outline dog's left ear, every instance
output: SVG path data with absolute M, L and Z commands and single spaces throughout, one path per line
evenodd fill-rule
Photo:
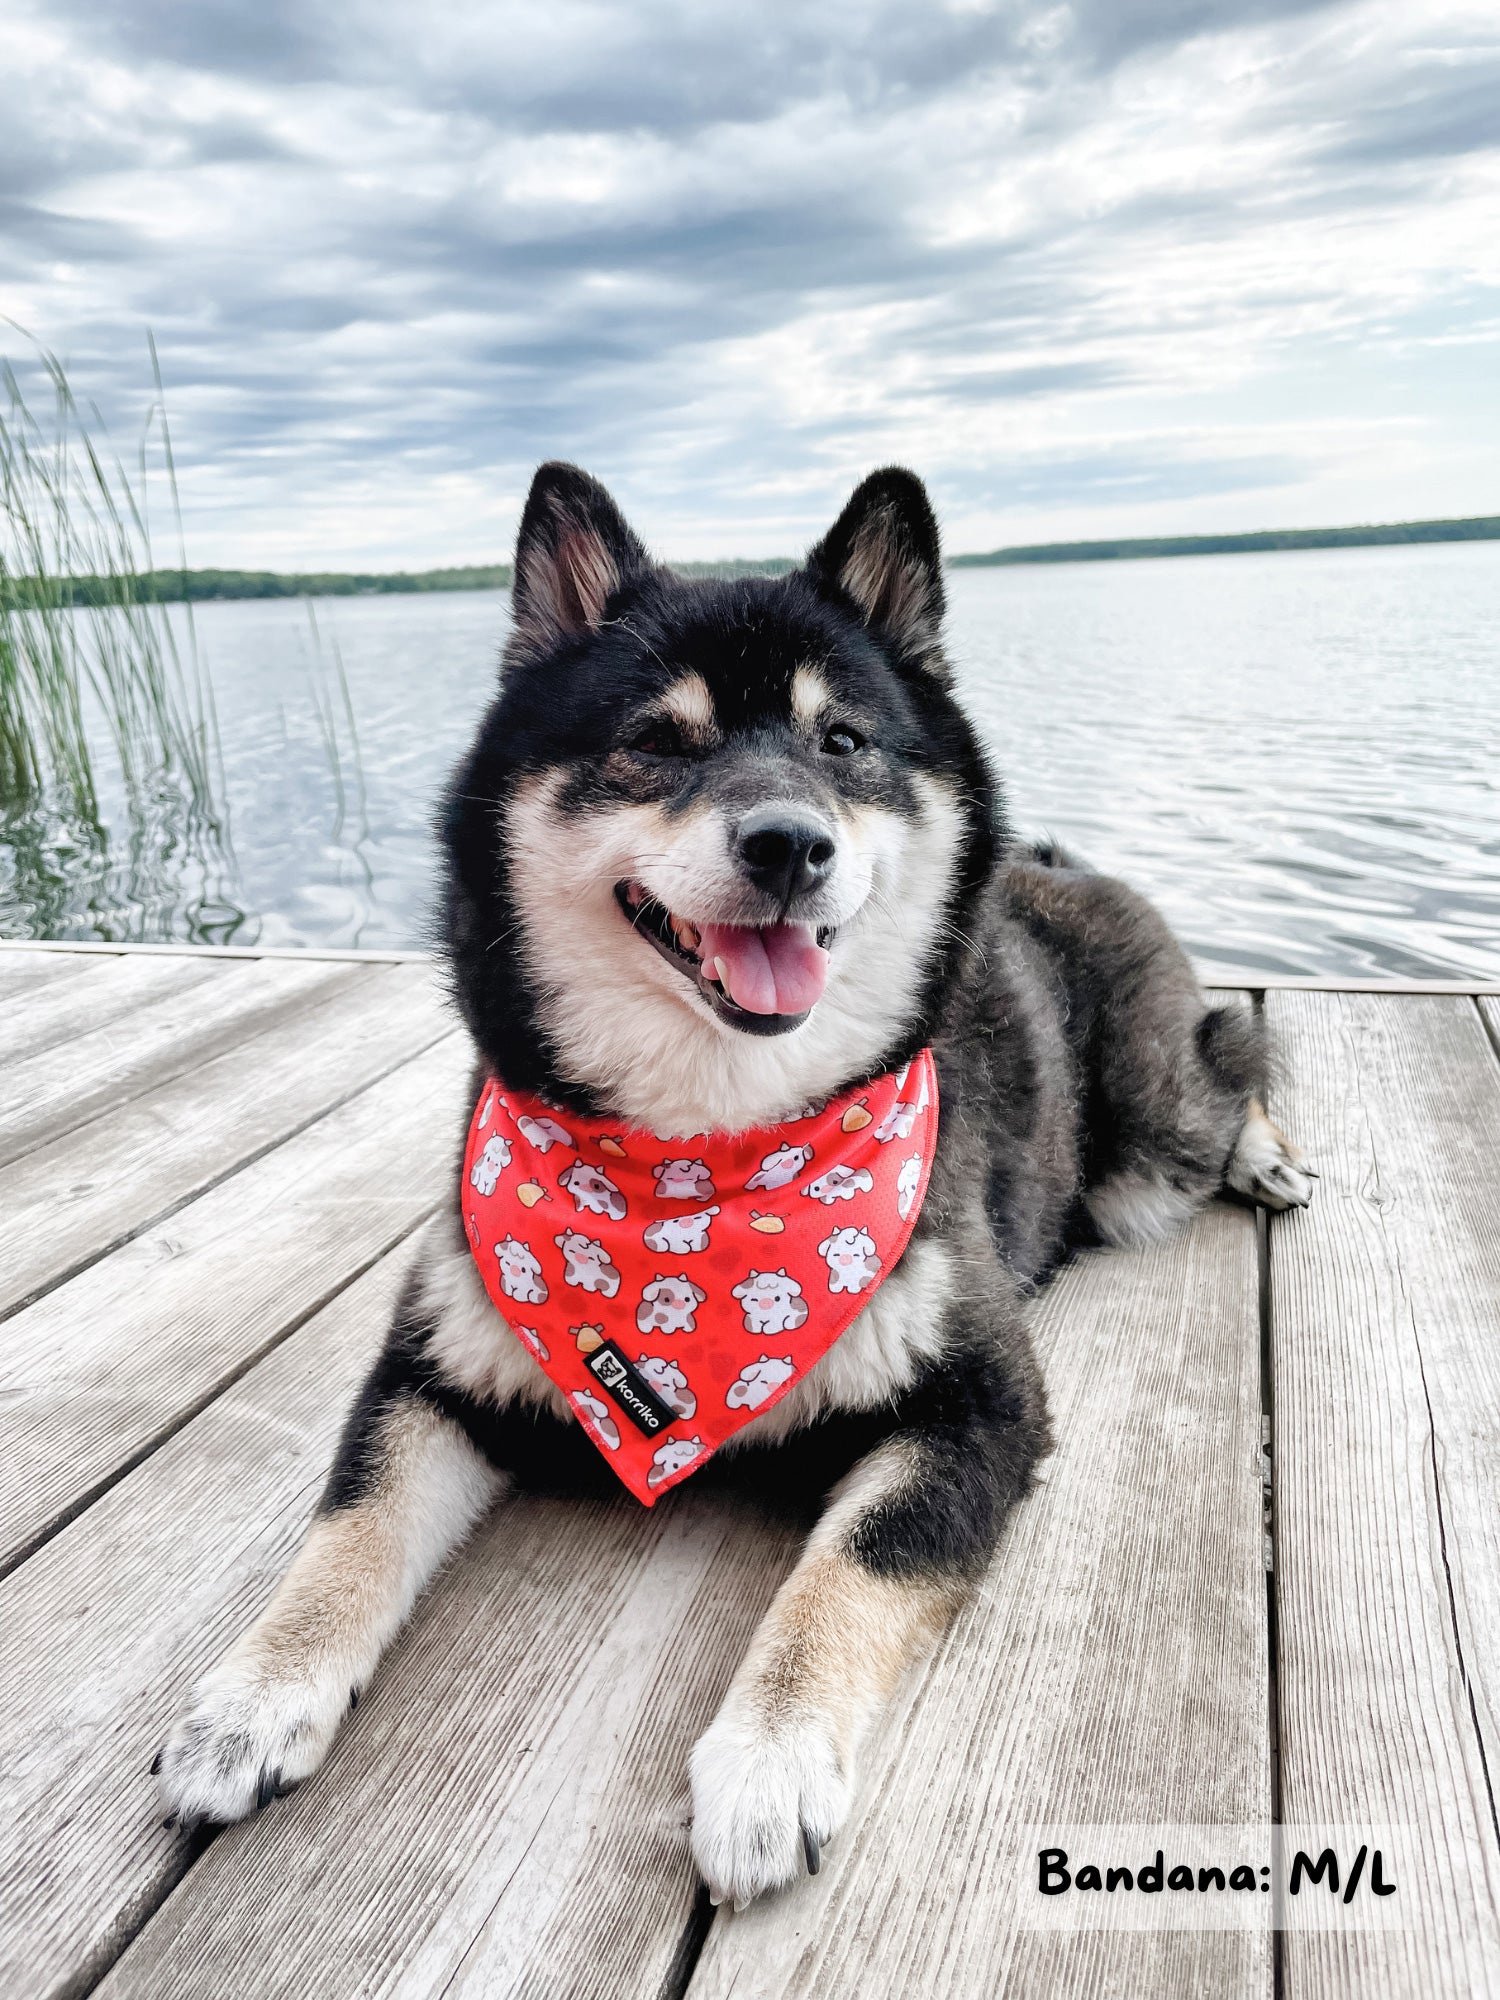
M 856 489 L 830 532 L 809 552 L 805 567 L 817 587 L 851 603 L 869 630 L 892 645 L 904 662 L 947 676 L 938 641 L 945 608 L 938 527 L 925 488 L 916 476 L 902 467 L 887 467 L 868 476 Z
M 526 646 L 540 653 L 601 626 L 609 599 L 629 577 L 651 568 L 649 556 L 605 488 L 580 468 L 560 461 L 543 464 L 533 478 L 519 529 L 513 574 L 512 611 L 516 632 Z

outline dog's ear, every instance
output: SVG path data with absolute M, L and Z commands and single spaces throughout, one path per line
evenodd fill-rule
M 609 598 L 629 577 L 651 568 L 649 557 L 606 489 L 582 470 L 565 462 L 543 464 L 534 476 L 519 528 L 513 577 L 512 611 L 516 632 L 528 648 L 539 652 L 600 627 Z
M 851 604 L 868 629 L 891 644 L 905 662 L 945 674 L 939 642 L 945 606 L 938 527 L 925 488 L 916 476 L 902 467 L 887 467 L 868 476 L 856 489 L 830 532 L 810 551 L 805 568 L 821 591 Z

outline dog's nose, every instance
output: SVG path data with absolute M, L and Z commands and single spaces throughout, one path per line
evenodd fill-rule
M 818 887 L 832 871 L 837 848 L 826 827 L 783 806 L 764 806 L 744 815 L 736 827 L 735 846 L 740 865 L 756 886 L 784 904 Z

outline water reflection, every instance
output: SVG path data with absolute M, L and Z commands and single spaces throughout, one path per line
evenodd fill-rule
M 998 759 L 1018 827 L 1052 834 L 1156 897 L 1206 971 L 1500 979 L 1500 661 L 1500 544 L 955 573 L 950 579 L 952 642 L 964 693 Z M 7 935 L 230 939 L 276 945 L 414 946 L 428 942 L 435 881 L 432 807 L 491 692 L 508 610 L 503 592 L 324 602 L 310 628 L 306 607 L 282 601 L 198 606 L 198 633 L 216 693 L 224 773 L 219 834 L 168 784 L 133 813 L 121 788 L 104 791 L 95 823 L 58 804 L 0 823 L 0 931 Z

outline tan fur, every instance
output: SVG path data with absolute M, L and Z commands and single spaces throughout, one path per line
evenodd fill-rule
M 1262 1101 L 1252 1097 L 1248 1103 L 1245 1121 L 1230 1158 L 1225 1177 L 1228 1186 L 1249 1199 L 1276 1211 L 1309 1204 L 1315 1173 L 1308 1167 L 1305 1153 L 1273 1124 Z
M 912 1661 L 935 1642 L 964 1593 L 957 1584 L 929 1577 L 898 1579 L 873 1574 L 848 1553 L 851 1536 L 863 1515 L 901 1490 L 917 1476 L 908 1445 L 896 1438 L 861 1462 L 837 1490 L 796 1565 L 761 1622 L 735 1676 L 732 1693 L 755 1704 L 772 1733 L 784 1721 L 812 1709 L 836 1721 L 841 1748 L 851 1757 L 867 1724 L 881 1708 Z
M 737 1685 L 759 1706 L 767 1728 L 774 1733 L 784 1719 L 814 1710 L 834 1720 L 841 1749 L 853 1752 L 867 1724 L 889 1698 L 909 1665 L 936 1641 L 953 1610 L 952 1595 L 929 1580 L 898 1580 L 875 1576 L 841 1551 L 806 1557 L 789 1578 L 759 1628 L 737 1676 Z
M 372 1493 L 356 1505 L 316 1519 L 267 1610 L 240 1643 L 272 1678 L 303 1670 L 311 1653 L 344 1659 L 359 1680 L 369 1672 L 431 1572 L 501 1486 L 501 1480 L 454 1427 L 431 1406 L 413 1401 L 401 1405 L 387 1417 L 379 1432 L 379 1469 Z
M 675 681 L 664 694 L 659 705 L 662 712 L 678 724 L 686 738 L 697 748 L 711 748 L 718 740 L 717 717 L 711 693 L 705 680 L 699 674 L 689 674 Z
M 794 672 L 791 691 L 791 705 L 794 719 L 806 729 L 812 730 L 828 712 L 831 705 L 831 694 L 827 683 L 822 674 L 813 666 L 799 666 Z
M 926 615 L 926 579 L 922 566 L 903 553 L 885 516 L 878 514 L 867 521 L 856 536 L 840 580 L 871 624 L 886 628 L 909 642 L 932 637 Z
M 731 1896 L 738 1906 L 795 1876 L 809 1843 L 812 1855 L 842 1825 L 852 1802 L 859 1744 L 909 1666 L 934 1643 L 965 1592 L 957 1582 L 933 1577 L 898 1578 L 875 1575 L 850 1554 L 850 1537 L 866 1513 L 919 1475 L 911 1444 L 894 1438 L 861 1462 L 843 1482 L 756 1633 L 711 1726 L 696 1743 L 691 1759 L 694 1855 L 714 1902 Z
M 316 1518 L 295 1560 L 264 1613 L 196 1686 L 161 1750 L 158 1781 L 163 1802 L 183 1824 L 234 1821 L 264 1802 L 270 1788 L 303 1781 L 322 1764 L 353 1698 L 364 1686 L 427 1580 L 505 1485 L 456 1428 L 429 1406 L 408 1401 L 389 1412 L 373 1443 L 376 1465 L 372 1490 L 353 1506 Z
M 562 635 L 599 627 L 608 599 L 621 583 L 615 560 L 597 533 L 571 522 L 562 523 L 556 548 L 544 554 L 534 554 L 526 564 L 523 614 L 517 617 L 516 637 L 524 647 L 550 644 Z

